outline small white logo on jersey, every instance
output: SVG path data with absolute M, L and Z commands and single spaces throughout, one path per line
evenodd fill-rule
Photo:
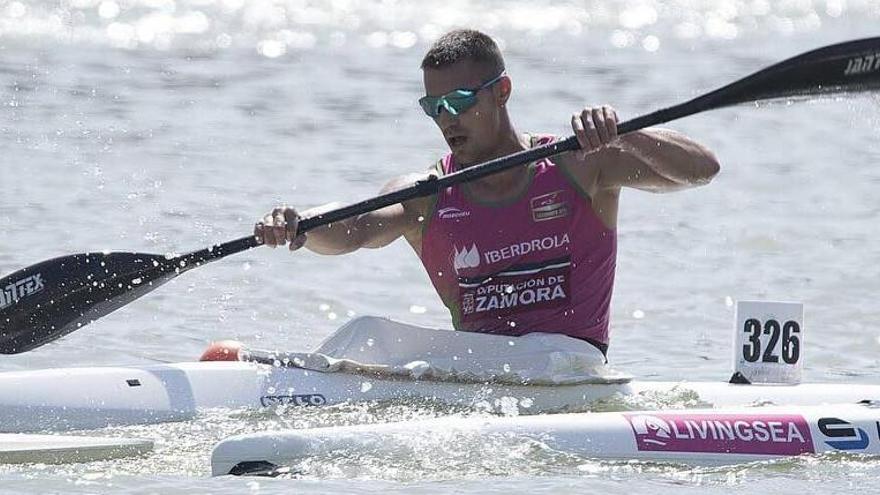
M 531 199 L 531 206 L 533 221 L 537 222 L 541 221 L 550 220 L 567 216 L 569 212 L 568 206 L 563 197 L 563 190 L 559 190 L 550 193 L 535 197 Z
M 454 252 L 453 265 L 457 274 L 461 269 L 474 268 L 480 266 L 480 255 L 475 243 L 471 247 L 468 251 L 467 247 L 463 247 L 461 251 L 454 245 Z
M 450 219 L 461 218 L 470 216 L 471 212 L 462 210 L 456 207 L 446 207 L 438 210 L 438 214 L 439 218 L 444 219 Z

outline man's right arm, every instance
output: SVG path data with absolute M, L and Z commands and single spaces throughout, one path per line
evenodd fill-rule
M 276 208 L 255 226 L 254 235 L 263 240 L 265 244 L 272 247 L 289 244 L 291 251 L 304 246 L 312 251 L 322 254 L 332 255 L 345 254 L 364 247 L 371 248 L 384 247 L 398 238 L 413 232 L 420 231 L 424 213 L 424 201 L 413 200 L 402 204 L 394 204 L 375 211 L 316 228 L 304 235 L 296 236 L 296 230 L 300 215 L 295 209 L 287 207 Z M 416 181 L 425 178 L 426 174 L 415 174 L 391 180 L 380 192 L 385 193 L 410 185 Z M 336 202 L 301 212 L 304 217 L 313 217 L 340 206 Z

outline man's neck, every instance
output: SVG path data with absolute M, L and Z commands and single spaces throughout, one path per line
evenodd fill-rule
M 513 195 L 518 195 L 525 186 L 530 176 L 529 168 L 525 167 L 515 167 L 504 172 L 491 175 L 468 184 L 468 188 L 472 194 L 486 200 L 493 201 L 503 200 Z M 508 127 L 508 131 L 495 149 L 483 158 L 480 163 L 522 151 L 529 148 L 528 137 L 517 134 L 513 127 Z

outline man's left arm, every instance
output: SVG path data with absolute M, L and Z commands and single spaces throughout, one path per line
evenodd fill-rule
M 664 129 L 648 129 L 632 132 L 622 136 L 617 136 L 617 115 L 613 108 L 604 106 L 595 108 L 588 108 L 572 116 L 572 126 L 582 148 L 571 157 L 579 166 L 580 183 L 593 193 L 603 190 L 617 190 L 625 186 L 653 192 L 667 192 L 705 184 L 711 181 L 720 169 L 717 159 L 711 151 L 680 133 Z
M 674 131 L 663 129 L 647 129 L 626 134 L 611 142 L 606 150 L 599 150 L 597 153 L 611 155 L 600 161 L 597 187 L 616 189 L 626 186 L 653 192 L 667 192 L 707 184 L 718 173 L 720 166 L 713 153 L 706 148 L 683 135 Z

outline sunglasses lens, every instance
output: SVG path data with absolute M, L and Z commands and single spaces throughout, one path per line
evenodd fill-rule
M 419 99 L 418 101 L 421 107 L 426 114 L 430 117 L 434 118 L 439 115 L 440 107 L 440 98 L 436 97 L 425 96 Z
M 461 94 L 461 92 L 455 92 L 458 94 L 448 95 L 444 98 L 446 105 L 443 106 L 452 114 L 457 115 L 464 112 L 476 104 L 476 95 L 472 93 L 468 94 Z
M 467 90 L 457 90 L 439 97 L 425 96 L 419 99 L 419 103 L 425 113 L 430 117 L 435 118 L 439 117 L 442 110 L 445 110 L 454 116 L 458 115 L 470 108 L 476 103 L 476 95 L 473 91 Z

